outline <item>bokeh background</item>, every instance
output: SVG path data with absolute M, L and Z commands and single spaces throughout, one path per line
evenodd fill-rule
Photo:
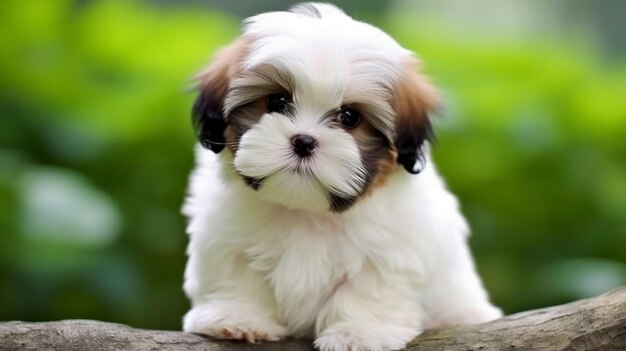
M 213 52 L 236 36 L 241 18 L 263 11 L 287 8 L 291 1 L 2 0 L 0 10 L 0 320 L 46 320 L 88 318 L 125 323 L 138 327 L 177 329 L 188 304 L 180 288 L 185 258 L 185 221 L 179 211 L 192 161 L 193 134 L 188 116 L 194 93 L 188 91 L 190 77 L 205 64 Z M 582 1 L 578 0 L 542 1 L 521 0 L 335 1 L 356 17 L 378 25 L 422 57 L 427 72 L 444 93 L 446 108 L 437 118 L 438 142 L 434 150 L 438 166 L 461 201 L 473 230 L 471 244 L 481 273 L 494 301 L 508 313 L 564 302 L 604 292 L 626 283 L 626 20 L 626 2 L 620 0 Z

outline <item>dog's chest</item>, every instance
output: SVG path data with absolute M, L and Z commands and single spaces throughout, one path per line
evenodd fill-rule
M 330 219 L 317 221 L 306 218 L 294 218 L 281 224 L 273 223 L 264 228 L 257 228 L 256 237 L 263 238 L 252 244 L 246 251 L 250 268 L 263 273 L 274 294 L 278 312 L 292 333 L 309 333 L 313 325 L 320 305 L 330 298 L 337 286 L 352 272 L 359 269 L 363 258 L 352 246 L 344 227 L 339 223 Z

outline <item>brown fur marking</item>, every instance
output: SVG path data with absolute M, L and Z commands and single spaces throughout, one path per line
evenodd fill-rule
M 421 64 L 417 59 L 413 58 L 405 64 L 399 80 L 397 82 L 394 91 L 392 104 L 396 113 L 396 124 L 398 133 L 405 129 L 414 132 L 425 125 L 428 118 L 428 112 L 434 110 L 440 105 L 440 101 L 438 92 L 430 83 L 426 77 L 419 72 Z

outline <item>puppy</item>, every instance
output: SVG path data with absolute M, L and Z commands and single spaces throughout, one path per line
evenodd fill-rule
M 306 2 L 287 11 L 266 13 L 246 19 L 242 36 L 219 53 L 209 67 L 198 76 L 200 92 L 192 111 L 201 147 L 197 148 L 197 162 L 183 211 L 189 219 L 188 231 L 190 238 L 184 288 L 193 305 L 184 318 L 184 330 L 223 339 L 243 339 L 250 342 L 273 341 L 288 337 L 312 337 L 317 348 L 324 351 L 372 350 L 398 350 L 426 329 L 450 325 L 480 323 L 502 316 L 490 302 L 476 272 L 467 243 L 469 230 L 455 198 L 446 188 L 430 159 L 427 142 L 431 137 L 431 126 L 428 115 L 438 104 L 436 91 L 419 72 L 419 60 L 378 28 L 352 19 L 333 5 Z

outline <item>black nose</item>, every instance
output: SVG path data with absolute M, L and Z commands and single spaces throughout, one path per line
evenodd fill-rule
M 297 134 L 291 138 L 291 143 L 293 146 L 294 152 L 301 157 L 306 157 L 311 155 L 313 150 L 317 147 L 317 143 L 316 139 L 308 135 L 302 134 Z

